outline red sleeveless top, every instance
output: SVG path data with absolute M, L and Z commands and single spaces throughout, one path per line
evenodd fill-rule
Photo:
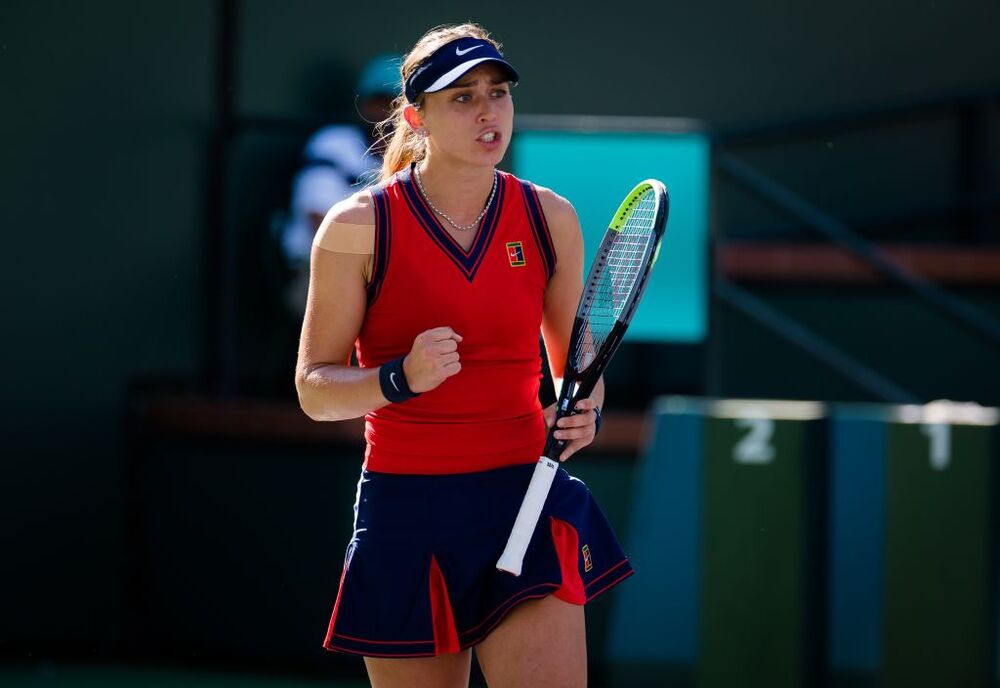
M 441 225 L 412 180 L 412 166 L 371 190 L 376 219 L 375 248 L 366 315 L 355 346 L 361 367 L 375 367 L 408 353 L 417 334 L 434 327 L 449 326 L 464 338 L 458 347 L 462 369 L 436 388 L 406 402 L 389 404 L 366 415 L 366 469 L 379 472 L 419 474 L 463 473 L 537 461 L 547 435 L 538 395 L 541 373 L 539 339 L 545 288 L 555 268 L 555 252 L 534 186 L 498 170 L 497 188 L 469 252 L 463 250 Z

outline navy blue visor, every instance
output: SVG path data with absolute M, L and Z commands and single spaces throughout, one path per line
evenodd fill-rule
M 452 41 L 439 48 L 420 64 L 411 74 L 405 83 L 405 95 L 408 102 L 415 103 L 420 94 L 439 91 L 449 86 L 474 67 L 485 62 L 493 62 L 499 64 L 504 70 L 509 80 L 515 82 L 519 80 L 519 75 L 512 65 L 507 62 L 491 42 L 483 39 L 464 37 Z

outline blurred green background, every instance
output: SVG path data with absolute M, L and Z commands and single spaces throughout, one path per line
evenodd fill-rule
M 514 93 L 518 114 L 681 117 L 700 122 L 716 153 L 736 156 L 879 246 L 919 249 L 932 260 L 918 268 L 996 321 L 1000 316 L 1000 223 L 996 206 L 1000 175 L 1000 6 L 991 2 L 843 3 L 825 8 L 784 0 L 763 5 L 729 2 L 657 4 L 629 13 L 577 5 L 512 2 L 458 12 L 443 2 L 354 5 L 313 0 L 102 2 L 5 2 L 0 7 L 0 82 L 3 86 L 0 225 L 8 242 L 3 267 L 8 358 L 0 483 L 0 685 L 102 685 L 297 684 L 361 679 L 360 664 L 320 649 L 339 571 L 362 448 L 345 430 L 312 431 L 296 416 L 292 377 L 299 324 L 282 311 L 268 251 L 270 213 L 283 206 L 301 145 L 315 125 L 353 119 L 353 76 L 375 53 L 405 50 L 431 25 L 474 18 L 497 35 L 524 78 Z M 813 357 L 711 288 L 719 275 L 924 401 L 941 398 L 1000 405 L 998 347 L 897 285 L 845 269 L 805 275 L 773 263 L 776 248 L 825 246 L 802 222 L 776 210 L 716 166 L 710 175 L 705 341 L 673 344 L 636 342 L 624 348 L 609 374 L 609 408 L 620 429 L 577 464 L 626 542 L 630 538 L 631 488 L 651 444 L 638 430 L 654 399 L 665 394 L 871 402 L 884 399 Z M 613 594 L 589 611 L 592 674 L 599 684 L 621 676 L 606 652 L 617 598 Z M 632 685 L 686 685 L 691 671 L 655 665 Z M 995 547 L 980 548 L 992 597 L 996 597 Z M 931 677 L 927 685 L 975 685 L 945 678 Z M 983 643 L 996 637 L 993 607 Z M 823 655 L 826 641 L 817 635 L 809 651 Z M 860 685 L 883 679 L 877 671 L 857 679 Z M 259 412 L 257 429 L 239 419 Z M 833 681 L 823 669 L 809 683 Z

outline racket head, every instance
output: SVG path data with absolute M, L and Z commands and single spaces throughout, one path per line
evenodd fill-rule
M 646 287 L 651 269 L 657 258 L 669 211 L 669 195 L 663 183 L 655 179 L 647 179 L 636 185 L 626 196 L 614 214 L 589 271 L 575 319 L 567 363 L 567 373 L 578 381 L 593 377 L 594 383 L 620 342 Z

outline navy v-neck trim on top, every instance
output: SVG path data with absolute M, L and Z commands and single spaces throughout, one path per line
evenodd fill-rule
M 467 252 L 441 224 L 423 197 L 412 178 L 413 164 L 399 173 L 399 182 L 407 205 L 414 216 L 429 236 L 459 268 L 469 282 L 473 280 L 490 244 L 497 226 L 506 190 L 504 177 L 495 170 L 497 188 L 493 198 L 484 216 L 473 243 Z

